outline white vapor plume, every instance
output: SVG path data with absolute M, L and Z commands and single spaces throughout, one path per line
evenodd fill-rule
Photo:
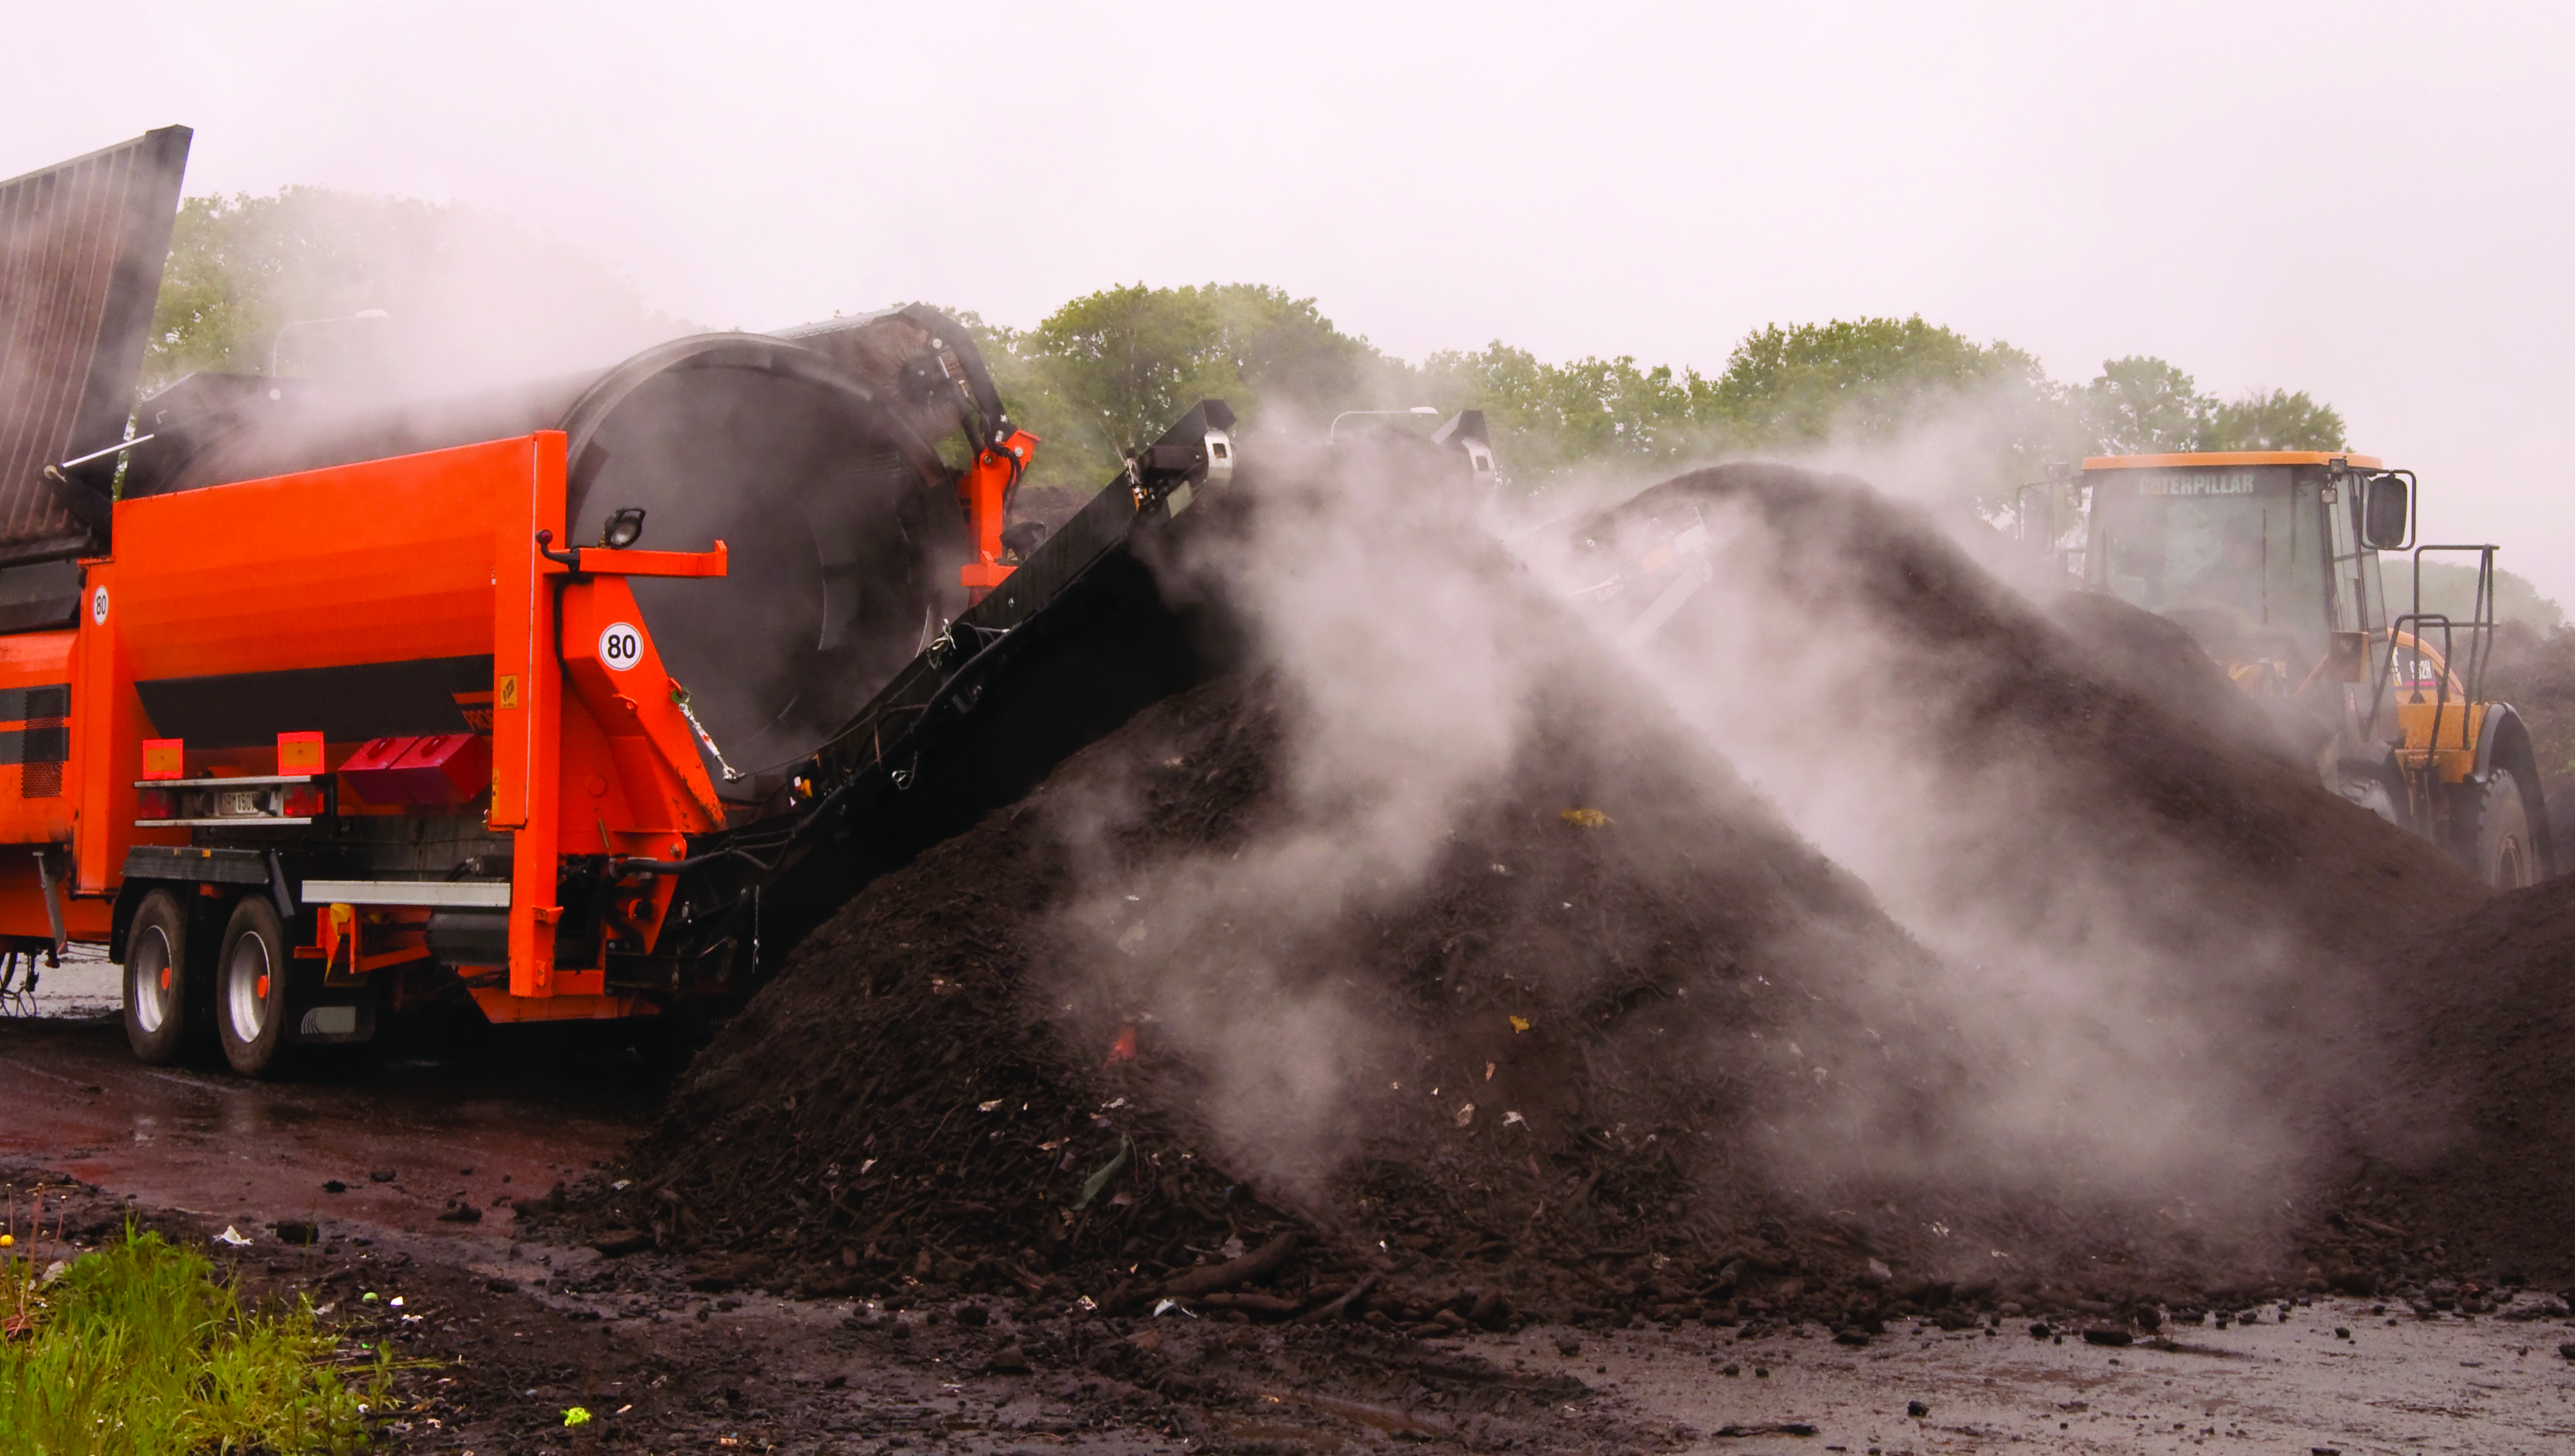
M 1150 1032 L 1200 1076 L 1193 1098 L 1223 1152 L 1290 1196 L 1318 1206 L 1398 1094 L 1414 1119 L 1444 1087 L 1511 1084 L 1479 1023 L 1443 1027 L 1436 999 L 1479 933 L 1461 924 L 1395 1019 L 1376 948 L 1390 922 L 1458 901 L 1452 862 L 1499 806 L 1532 817 L 1532 796 L 1658 784 L 1661 802 L 1620 805 L 1618 878 L 1479 901 L 1488 917 L 1568 911 L 1561 967 L 1532 972 L 1560 1007 L 1619 981 L 1604 1027 L 1642 1003 L 1675 1008 L 1611 1053 L 1567 1049 L 1565 1114 L 1620 1147 L 1626 1116 L 1733 1119 L 1695 1132 L 1736 1151 L 1672 1152 L 1702 1200 L 1686 1217 L 1741 1217 L 1745 1187 L 1816 1214 L 1867 1204 L 1906 1237 L 1960 1228 L 2038 1261 L 2142 1230 L 2234 1262 L 2269 1257 L 2323 1162 L 2314 1120 L 2350 1088 L 2330 1059 L 2351 1046 L 2305 923 L 2270 910 L 2237 866 L 2282 844 L 2348 858 L 2385 849 L 2276 757 L 2246 750 L 2112 675 L 2044 612 L 1948 543 L 1928 516 L 1853 481 L 1771 466 L 1693 477 L 1586 523 L 1560 491 L 1539 524 L 1461 497 L 1418 457 L 1397 468 L 1357 451 L 1268 484 L 1240 530 L 1206 532 L 1171 577 L 1230 602 L 1252 637 L 1266 762 L 1239 833 L 1175 834 L 1141 776 L 1097 786 L 1058 819 L 1083 870 L 1055 995 Z M 1652 573 L 1677 542 L 1710 567 L 1689 589 L 1602 593 L 1604 578 Z M 1688 947 L 1613 944 L 1637 925 L 1706 921 L 1741 921 Z M 1970 421 L 1880 457 L 1954 460 L 1985 438 Z M 2217 805 L 2165 801 L 2235 794 L 2269 817 L 2244 847 Z M 1553 1192 L 1542 1174 L 1510 1216 L 1538 1218 Z M 1515 1118 L 1556 1110 L 1516 1089 Z M 1925 466 L 1937 495 L 1970 477 Z M 1214 771 L 1176 755 L 1155 772 Z

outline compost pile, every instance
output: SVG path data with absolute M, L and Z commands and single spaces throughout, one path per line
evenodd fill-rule
M 1771 467 L 1739 466 L 1698 473 L 1647 492 L 1589 528 L 1605 538 L 1620 517 L 1734 512 L 1759 524 L 1736 537 L 1727 564 L 1793 613 L 1895 650 L 1865 659 L 1887 697 L 1913 710 L 1898 731 L 1918 759 L 1952 763 L 1947 782 L 1989 785 L 2010 815 L 1961 813 L 1921 823 L 1917 861 L 1973 856 L 1974 872 L 1938 887 L 2007 923 L 2046 925 L 2079 885 L 2129 876 L 2133 891 L 2082 916 L 2115 915 L 2119 938 L 2160 952 L 2155 968 L 2173 1005 L 2200 1008 L 2222 1046 L 2199 1063 L 2246 1073 L 2246 1084 L 2298 1137 L 2302 1164 L 2279 1170 L 2300 1222 L 2281 1268 L 2291 1281 L 2377 1294 L 2438 1277 L 2494 1283 L 2575 1275 L 2575 1186 L 2562 1173 L 2575 1149 L 2575 1062 L 2563 1054 L 2571 1015 L 2562 968 L 2575 960 L 2575 894 L 2563 881 L 2492 899 L 2445 855 L 2318 789 L 2297 745 L 2169 623 L 2104 597 L 2071 594 L 2040 609 L 1969 564 L 1924 517 L 1880 501 L 1860 483 Z M 2044 854 L 1974 854 L 2001 817 L 2082 830 L 2046 836 Z M 1832 705 L 1789 702 L 1781 717 L 1820 722 Z
M 1782 1175 L 1830 1147 L 1863 1179 L 1871 1149 L 1902 1146 L 1921 1095 L 1960 1072 L 1936 1036 L 1897 1049 L 1868 1024 L 1928 961 L 1855 883 L 1786 831 L 1713 756 L 1600 661 L 1568 615 L 1486 547 L 1418 543 L 1528 620 L 1511 636 L 1543 661 L 1525 739 L 1489 792 L 1451 805 L 1436 849 L 1408 882 L 1319 920 L 1264 914 L 1269 885 L 1217 886 L 1167 916 L 1176 891 L 1288 831 L 1299 691 L 1253 664 L 1155 708 L 1065 765 L 1037 792 L 876 883 L 813 936 L 690 1072 L 616 1191 L 595 1189 L 581 1226 L 691 1254 L 702 1283 L 756 1282 L 828 1292 L 893 1292 L 912 1280 L 981 1292 L 1054 1291 L 1126 1313 L 1167 1294 L 1268 1316 L 1333 1307 L 1388 1323 L 1507 1319 L 1513 1311 L 1686 1306 L 1813 1272 L 1817 1287 L 1867 1273 L 1867 1254 L 1801 1212 Z M 1249 1099 L 1202 1043 L 1172 1032 L 1218 1004 L 1258 1038 L 1319 999 L 1334 1003 L 1349 1043 L 1316 1049 L 1317 1082 Z M 1322 1138 L 1284 1153 L 1271 1124 L 1295 1121 L 1298 1100 L 1330 1104 Z
M 2512 704 L 2530 729 L 2536 759 L 2548 785 L 2548 820 L 2555 843 L 2570 846 L 2560 854 L 2575 854 L 2575 631 L 2562 627 L 2544 633 L 2523 622 L 2505 621 L 2498 626 L 2481 692 L 2491 699 Z
M 1889 501 L 1861 481 L 1774 465 L 1740 463 L 1666 481 L 1585 525 L 1582 534 L 1606 540 L 1629 522 L 1707 513 L 1745 525 L 1720 552 L 1720 570 L 1782 618 L 1871 646 L 1852 672 L 1812 678 L 1813 702 L 1790 698 L 1781 717 L 1810 733 L 1877 709 L 1871 728 L 1915 760 L 1936 764 L 1964 799 L 1953 816 L 1916 827 L 1924 854 L 1962 867 L 1951 892 L 2035 922 L 2061 911 L 2070 875 L 2080 867 L 2120 886 L 2122 931 L 2233 975 L 2248 935 L 2277 928 L 2306 950 L 2283 963 L 2292 980 L 2312 967 L 2358 963 L 2410 929 L 2466 911 L 2484 895 L 2472 878 L 2419 840 L 2318 788 L 2313 771 L 2177 628 L 2108 598 L 2067 596 L 2050 615 L 1978 566 L 1918 509 Z M 2045 853 L 1947 854 L 2028 826 Z
M 1883 1317 L 1979 1304 L 2174 1301 L 2301 1274 L 2283 1229 L 2230 1242 L 2109 1191 L 1999 1179 L 1962 1142 L 1955 1109 L 2009 1089 L 2013 1050 L 1922 1012 L 1947 968 L 1781 819 L 1529 577 L 1455 533 L 1398 545 L 1500 601 L 1542 684 L 1509 771 L 1454 803 L 1425 865 L 1324 915 L 1284 916 L 1222 870 L 1292 828 L 1310 686 L 1257 660 L 1155 708 L 1061 766 L 1038 791 L 871 885 L 817 932 L 693 1067 L 614 1185 L 580 1189 L 555 1210 L 602 1243 L 685 1255 L 697 1283 L 923 1299 L 951 1290 L 1073 1301 L 1135 1314 L 1168 1297 L 1244 1318 L 1358 1318 L 1424 1333 L 1522 1317 L 1815 1318 L 1866 1334 Z M 2132 854 L 2158 867 L 2122 912 L 2211 965 L 2177 997 L 2219 990 L 2241 1011 L 2239 1061 L 2272 1066 L 2293 1120 L 2329 1151 L 2361 1145 L 2352 1107 L 2297 1083 L 2318 1062 L 2363 1051 L 2369 1031 L 2304 1013 L 2305 976 L 2473 905 L 2482 891 L 2433 852 L 2319 789 L 2178 636 L 2121 609 L 2074 605 L 2064 626 L 2008 592 L 1917 518 L 1855 483 L 1770 467 L 1727 467 L 1649 491 L 1629 512 L 1730 497 L 1755 503 L 1800 549 L 1769 556 L 1779 590 L 1916 642 L 1940 686 L 1889 684 L 1937 710 L 1914 715 L 1922 752 L 2027 765 L 2031 808 L 2082 826 L 2102 860 Z M 2227 945 L 2283 926 L 2315 947 L 2262 984 L 2225 987 Z M 2053 866 L 1992 862 L 1975 893 L 2042 915 Z M 1262 1039 L 1300 1044 L 1316 1024 L 1347 1032 L 1313 1048 L 1311 1079 Z M 1243 1037 L 1231 1051 L 1203 1033 L 1210 1006 L 1230 1007 Z M 1285 1069 L 1248 1093 L 1236 1057 Z
M 2401 1048 L 2381 1066 L 2384 1099 L 2371 1109 L 2365 1152 L 2339 1204 L 2309 1237 L 2309 1254 L 2334 1282 L 2355 1292 L 2380 1292 L 2408 1281 L 2443 1276 L 2494 1286 L 2532 1282 L 2560 1290 L 2575 1272 L 2575 994 L 2570 994 L 2569 967 L 2575 965 L 2575 879 L 2562 877 L 2496 897 L 2460 919 L 2393 940 L 2380 955 L 2378 1004 L 2387 1042 Z

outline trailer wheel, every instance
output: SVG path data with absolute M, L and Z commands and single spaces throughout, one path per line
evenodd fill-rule
M 216 1021 L 223 1052 L 234 1070 L 248 1077 L 265 1077 L 277 1069 L 285 1039 L 289 951 L 280 917 L 264 897 L 254 894 L 240 899 L 227 926 L 216 977 Z
M 2533 832 L 2534 817 L 2519 779 L 2510 768 L 2497 767 L 2491 771 L 2469 821 L 2461 825 L 2461 845 L 2475 854 L 2471 864 L 2492 887 L 2509 890 L 2534 884 L 2542 877 Z
M 185 1050 L 192 986 L 190 921 L 187 906 L 168 888 L 147 892 L 137 907 L 129 929 L 123 979 L 123 1021 L 133 1052 L 148 1065 L 165 1065 L 177 1061 Z

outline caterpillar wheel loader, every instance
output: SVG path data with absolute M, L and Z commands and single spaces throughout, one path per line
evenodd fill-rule
M 2269 716 L 2332 790 L 2441 846 L 2498 888 L 2518 887 L 2551 876 L 2556 870 L 2531 734 L 2513 706 L 2489 701 L 2481 690 L 2494 635 L 2494 545 L 2419 544 L 2416 539 L 2417 478 L 2368 456 L 2320 451 L 2095 457 L 2068 475 L 2068 503 L 2084 513 L 2082 560 L 2086 586 L 2167 618 L 2185 630 Z M 2420 566 L 2431 554 L 2473 557 L 2477 582 L 2473 611 L 2465 621 L 2423 609 Z M 2390 587 L 2403 591 L 2402 610 L 2391 614 Z M 2390 581 L 2381 563 L 2401 562 Z

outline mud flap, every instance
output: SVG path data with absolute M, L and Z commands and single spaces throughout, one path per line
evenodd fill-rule
M 297 1045 L 362 1044 L 374 1040 L 378 1025 L 377 993 L 372 985 L 336 987 L 315 987 L 292 998 L 293 1018 L 290 1024 L 290 1040 Z

